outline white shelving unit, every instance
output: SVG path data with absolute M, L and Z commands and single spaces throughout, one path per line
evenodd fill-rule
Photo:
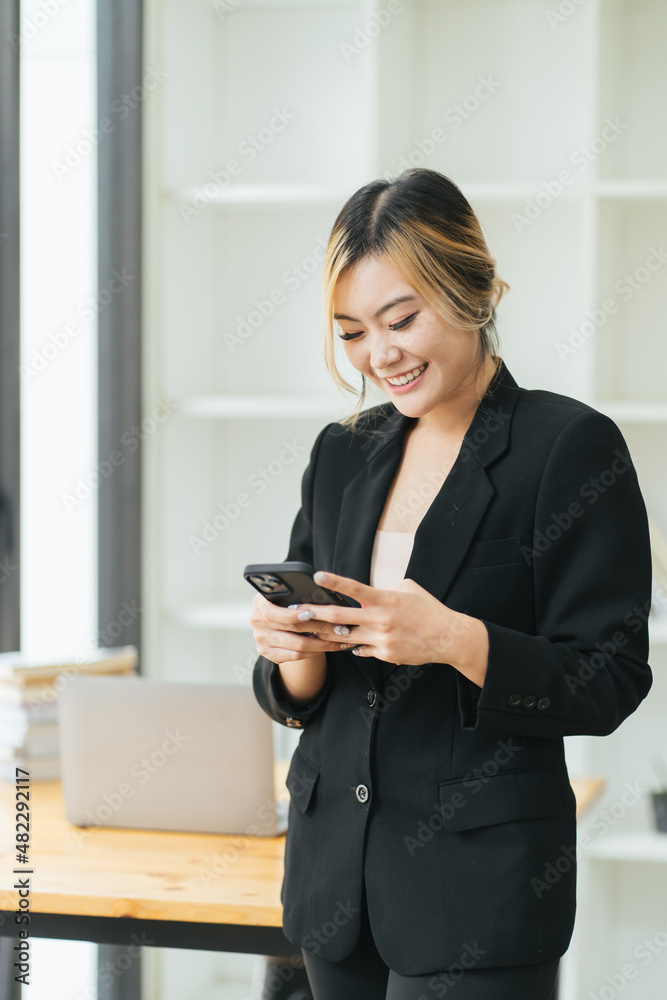
M 588 0 L 565 15 L 549 0 L 355 0 L 238 0 L 146 0 L 146 63 L 168 74 L 146 111 L 145 397 L 147 414 L 159 399 L 170 398 L 175 411 L 145 443 L 144 668 L 152 676 L 249 683 L 256 651 L 247 619 L 253 597 L 240 575 L 246 562 L 284 558 L 310 448 L 323 424 L 351 410 L 329 379 L 322 357 L 321 260 L 335 216 L 347 197 L 368 181 L 422 165 L 441 170 L 459 185 L 478 213 L 511 291 L 498 310 L 503 358 L 521 386 L 544 388 L 581 398 L 613 416 L 627 439 L 651 515 L 666 535 L 667 261 L 660 261 L 667 227 L 667 63 L 667 6 L 659 0 Z M 563 969 L 561 1000 L 577 1000 L 601 989 L 624 952 L 658 920 L 667 886 L 667 851 L 652 826 L 646 797 L 600 836 L 601 814 L 617 800 L 626 782 L 652 783 L 651 755 L 667 752 L 664 724 L 667 627 L 663 619 L 651 627 L 655 688 L 640 711 L 609 738 L 568 740 L 571 771 L 605 776 L 608 792 L 589 820 L 595 846 L 582 857 L 578 927 Z M 624 1000 L 655 1000 L 662 995 L 667 959 L 658 957 L 623 988 Z M 237 975 L 244 960 L 199 955 L 190 995 L 210 989 L 216 976 Z M 191 956 L 163 955 L 160 999 L 187 999 L 180 970 Z
M 596 845 L 592 851 L 592 857 L 603 860 L 654 863 L 663 864 L 667 862 L 667 836 L 657 832 L 645 831 L 638 833 L 612 837 Z

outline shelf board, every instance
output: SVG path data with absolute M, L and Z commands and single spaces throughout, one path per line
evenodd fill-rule
M 176 615 L 177 622 L 188 627 L 221 630 L 241 630 L 250 629 L 249 618 L 253 608 L 252 597 L 249 601 L 239 602 L 218 602 L 205 605 L 194 606 Z
M 165 192 L 166 196 L 199 207 L 210 205 L 220 207 L 278 205 L 291 206 L 301 204 L 308 205 L 317 204 L 327 207 L 333 204 L 343 204 L 352 192 L 327 185 L 285 183 L 275 184 L 231 184 L 224 188 L 210 177 L 190 188 Z
M 642 831 L 644 832 L 627 833 L 606 837 L 593 845 L 590 849 L 590 856 L 596 859 L 618 861 L 661 863 L 667 863 L 667 834 L 663 834 L 656 831 Z
M 592 407 L 603 412 L 615 420 L 630 423 L 662 423 L 667 422 L 667 402 L 634 400 L 612 400 L 598 399 L 591 402 Z
M 233 184 L 223 187 L 211 176 L 188 188 L 164 191 L 165 196 L 198 207 L 210 205 L 221 207 L 274 205 L 279 206 L 310 205 L 314 204 L 328 207 L 334 204 L 343 204 L 353 191 L 325 184 L 295 183 L 260 184 Z M 591 197 L 610 200 L 667 199 L 667 182 L 660 179 L 620 179 L 578 184 L 565 188 L 562 196 L 569 199 Z M 479 201 L 510 201 L 533 198 L 542 188 L 542 181 L 486 181 L 461 179 L 457 184 L 468 199 Z
M 506 201 L 529 200 L 535 197 L 542 189 L 542 181 L 500 181 L 456 180 L 457 185 L 466 197 L 472 201 Z M 583 186 L 575 186 L 571 188 L 566 187 L 563 192 L 562 197 L 566 199 L 577 199 L 582 197 L 586 194 L 588 189 Z
M 342 416 L 345 409 L 345 403 L 333 399 L 310 397 L 245 395 L 227 396 L 218 395 L 190 397 L 183 399 L 179 407 L 179 413 L 188 417 L 205 418 L 258 419 L 268 418 L 319 418 L 329 416 L 333 418 Z
M 218 190 L 210 188 L 217 183 L 210 177 L 188 188 L 164 191 L 165 196 L 200 207 L 201 202 L 219 207 L 280 205 L 317 204 L 328 207 L 332 204 L 342 204 L 351 196 L 352 188 L 342 189 L 330 185 L 282 183 L 276 184 L 231 184 L 223 188 L 217 185 Z M 456 184 L 468 198 L 477 200 L 509 201 L 533 198 L 541 189 L 541 181 L 496 181 L 462 180 Z M 591 192 L 591 186 L 579 186 L 572 189 L 566 188 L 562 197 L 577 198 Z
M 635 180 L 625 179 L 618 180 L 601 180 L 596 183 L 594 190 L 598 197 L 604 199 L 667 199 L 667 182 L 660 179 L 639 179 Z
M 207 418 L 230 418 L 303 417 L 340 416 L 345 409 L 345 404 L 333 398 L 254 395 L 216 395 L 186 397 L 180 402 L 179 413 L 188 417 Z M 593 399 L 590 405 L 620 422 L 633 423 L 667 423 L 667 402 L 655 401 Z
M 203 605 L 195 605 L 175 615 L 179 623 L 188 627 L 211 629 L 237 630 L 249 628 L 248 617 L 252 609 L 252 602 L 221 601 Z M 652 645 L 667 644 L 667 621 L 649 619 L 650 641 Z
M 214 9 L 222 13 L 250 11 L 277 11 L 281 13 L 291 10 L 317 10 L 326 9 L 337 10 L 348 8 L 353 11 L 358 10 L 359 0 L 244 0 L 243 4 L 239 7 L 239 0 L 235 2 L 228 0 L 218 0 L 217 6 L 214 2 Z

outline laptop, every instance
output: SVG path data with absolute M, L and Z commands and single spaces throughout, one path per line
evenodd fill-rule
M 58 705 L 58 733 L 66 819 L 76 826 L 95 826 L 273 837 L 286 831 L 288 802 L 276 802 L 274 782 L 273 732 L 271 720 L 259 706 L 250 686 L 158 681 L 143 677 L 79 677 L 60 693 Z

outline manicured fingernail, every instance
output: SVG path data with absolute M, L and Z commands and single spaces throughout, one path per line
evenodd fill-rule
M 300 612 L 298 616 L 297 615 L 298 620 L 308 620 L 314 617 L 314 612 L 310 610 Z
M 350 630 L 347 626 L 343 625 L 334 625 L 333 630 L 335 634 L 340 635 L 350 635 Z
M 356 646 L 352 649 L 352 653 L 355 655 L 360 655 L 360 651 L 358 647 Z
M 288 606 L 288 609 L 295 609 L 301 606 L 298 604 L 293 604 Z
M 318 571 L 314 574 L 313 578 L 315 582 L 323 584 L 327 582 L 327 574 L 322 571 Z

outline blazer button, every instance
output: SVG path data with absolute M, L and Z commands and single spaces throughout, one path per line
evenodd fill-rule
M 533 695 L 529 695 L 523 698 L 522 704 L 525 709 L 532 709 L 536 706 L 537 702 L 537 698 Z
M 520 706 L 522 702 L 522 698 L 520 694 L 512 694 L 508 699 L 508 705 L 513 708 L 516 708 Z
M 377 691 L 372 688 L 367 692 L 366 696 L 368 704 L 372 707 L 375 703 L 377 699 Z
M 542 697 L 537 703 L 537 710 L 545 710 L 550 706 L 551 702 L 549 697 Z
M 369 796 L 369 791 L 366 785 L 360 783 L 356 788 L 355 792 L 357 798 L 359 802 L 363 803 L 367 801 Z
M 286 717 L 286 726 L 294 728 L 302 728 L 302 722 L 291 717 Z

